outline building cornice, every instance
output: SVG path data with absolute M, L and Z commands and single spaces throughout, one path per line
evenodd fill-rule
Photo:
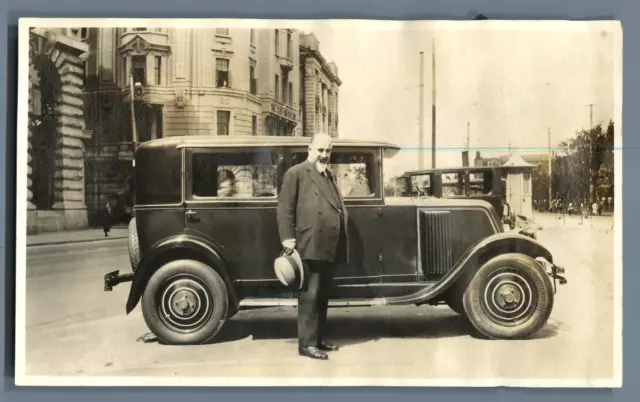
M 331 71 L 328 63 L 322 54 L 317 50 L 312 49 L 304 46 L 300 46 L 301 60 L 301 66 L 305 58 L 314 58 L 319 63 L 324 74 L 330 78 L 332 82 L 340 86 L 342 83 L 341 79 Z

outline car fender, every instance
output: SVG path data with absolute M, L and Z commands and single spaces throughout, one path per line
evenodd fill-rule
M 511 232 L 495 233 L 469 247 L 453 266 L 451 270 L 435 284 L 426 287 L 408 296 L 402 296 L 386 299 L 387 304 L 421 304 L 440 296 L 465 275 L 470 275 L 477 271 L 483 263 L 496 256 L 509 253 L 519 253 L 527 255 L 534 259 L 543 258 L 553 265 L 553 257 L 549 250 L 537 241 L 527 236 Z
M 144 255 L 135 273 L 126 305 L 126 313 L 129 314 L 137 305 L 149 280 L 155 271 L 167 262 L 178 259 L 196 259 L 210 265 L 222 278 L 226 283 L 230 297 L 231 305 L 237 306 L 238 302 L 234 286 L 235 276 L 219 247 L 213 242 L 199 235 L 195 232 L 185 232 L 184 234 L 176 235 L 162 240 L 153 245 Z

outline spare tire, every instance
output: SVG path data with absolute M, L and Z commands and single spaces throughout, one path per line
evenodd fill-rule
M 140 261 L 140 251 L 138 239 L 137 230 L 136 218 L 135 217 L 130 220 L 128 228 L 128 248 L 131 267 L 134 273 Z

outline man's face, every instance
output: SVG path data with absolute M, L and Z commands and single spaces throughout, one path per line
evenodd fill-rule
M 218 195 L 220 196 L 229 197 L 227 196 L 232 196 L 234 192 L 234 186 L 232 181 L 227 179 L 220 183 L 218 191 Z
M 327 164 L 329 163 L 332 147 L 331 137 L 326 136 L 322 136 L 316 138 L 313 143 L 309 147 L 309 156 L 311 160 L 315 162 L 319 162 L 322 164 Z

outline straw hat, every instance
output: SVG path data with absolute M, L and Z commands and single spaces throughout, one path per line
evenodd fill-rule
M 284 285 L 289 286 L 294 285 L 297 281 L 299 289 L 303 287 L 304 281 L 304 269 L 301 258 L 297 251 L 294 249 L 292 255 L 287 255 L 283 249 L 280 255 L 274 262 L 274 269 L 277 277 Z

